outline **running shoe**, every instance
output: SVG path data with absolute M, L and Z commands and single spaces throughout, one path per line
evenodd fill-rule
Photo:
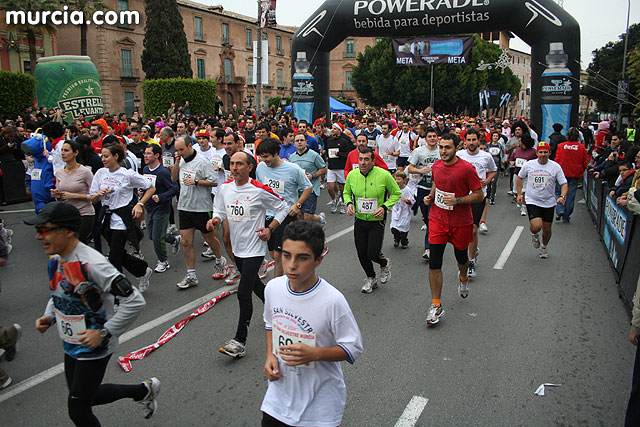
M 516 194 L 511 190 L 507 192 L 507 195 L 513 196 Z
M 167 229 L 167 233 L 172 234 L 178 233 L 179 231 L 176 225 L 174 224 L 170 224 Z
M 486 222 L 482 221 L 479 226 L 479 231 L 484 234 L 488 233 L 488 228 L 486 224 Z
M 158 261 L 156 266 L 154 270 L 157 273 L 162 273 L 166 271 L 170 268 L 168 261 Z
M 147 267 L 146 270 L 145 274 L 141 277 L 139 279 L 139 288 L 140 292 L 144 293 L 149 287 L 150 285 L 149 280 L 153 272 L 152 268 Z
M 340 214 L 345 214 L 346 212 L 346 206 L 343 202 L 339 202 L 340 207 L 339 210 Z
M 4 357 L 6 361 L 10 362 L 14 360 L 17 350 L 17 342 L 20 338 L 22 333 L 22 329 L 21 325 L 17 324 L 13 324 L 13 328 L 14 328 L 16 332 L 15 331 L 16 337 L 15 335 L 14 345 L 10 346 L 5 349 Z
M 380 267 L 380 273 L 381 277 L 380 278 L 380 282 L 383 284 L 387 283 L 391 276 L 391 270 L 390 272 L 391 266 L 391 262 L 389 258 L 386 258 L 387 262 L 387 263 L 384 267 Z
M 236 266 L 234 265 L 228 264 L 229 272 L 225 278 L 225 282 L 228 284 L 232 284 L 239 280 L 241 276 Z
M 426 231 L 427 229 L 427 227 L 424 223 L 421 227 L 421 231 Z
M 323 250 L 321 254 L 321 257 L 323 257 L 327 255 L 329 251 L 329 249 L 327 245 L 326 244 L 323 248 Z
M 181 236 L 179 235 L 175 236 L 174 237 L 174 243 L 171 244 L 172 248 L 172 253 L 175 254 L 179 253 L 179 252 L 181 248 Z
M 396 248 L 399 247 L 400 243 L 400 241 L 398 240 L 394 240 L 393 246 Z
M 263 279 L 267 277 L 268 271 L 268 261 L 265 259 L 264 258 L 259 269 L 258 274 L 261 279 Z
M 219 280 L 225 278 L 229 273 L 229 267 L 225 258 L 221 256 L 221 262 L 218 262 L 218 260 L 216 260 L 216 264 L 214 265 L 212 278 L 215 280 Z
M 331 211 L 332 213 L 336 213 L 338 209 L 339 202 L 338 199 L 334 199 L 332 202 L 331 207 Z
M 526 216 L 527 214 L 526 207 L 524 204 L 520 206 L 520 215 L 522 216 Z
M 199 282 L 197 278 L 197 277 L 188 275 L 184 277 L 182 281 L 179 282 L 175 285 L 180 289 L 188 289 L 188 288 L 197 286 Z
M 540 241 L 539 236 L 536 232 L 536 234 L 532 234 L 532 243 L 534 248 L 539 248 L 540 246 Z
M 13 246 L 10 244 L 5 245 L 7 246 L 7 254 L 10 254 L 12 251 Z
M 430 308 L 429 308 L 426 320 L 427 325 L 434 325 L 438 323 L 445 313 L 443 308 L 442 307 L 438 307 L 434 304 L 431 304 Z
M 146 228 L 146 221 L 143 220 L 140 224 L 140 228 L 141 230 L 145 230 Z
M 427 261 L 431 260 L 430 259 L 430 249 L 426 249 L 421 257 Z
M 458 292 L 461 298 L 467 298 L 469 293 L 468 276 L 464 281 L 463 278 L 459 273 L 459 281 Z
M 12 237 L 14 234 L 13 230 L 5 228 L 6 234 L 5 238 L 6 242 L 6 243 L 10 245 L 12 242 Z
M 214 260 L 216 259 L 216 257 L 212 249 L 210 248 L 207 249 L 207 250 L 201 253 L 201 257 L 209 259 Z
M 371 278 L 368 277 L 365 281 L 363 286 L 361 290 L 364 293 L 371 293 L 374 289 L 378 287 L 376 278 L 375 277 Z
M 157 405 L 156 398 L 159 393 L 160 387 L 160 382 L 157 378 L 153 377 L 148 379 L 143 382 L 143 385 L 147 388 L 148 392 L 144 399 L 139 402 L 144 406 L 143 410 L 144 418 L 148 419 L 152 417 L 157 409 Z
M 318 215 L 319 219 L 319 224 L 322 225 L 326 225 L 326 214 L 324 212 L 320 212 Z
M 401 245 L 401 249 L 407 249 L 408 247 L 408 242 L 406 243 L 402 243 Z
M 4 389 L 8 387 L 12 384 L 13 381 L 11 377 L 7 377 L 7 379 L 3 382 L 5 383 L 0 383 L 0 390 Z
M 471 278 L 475 278 L 476 276 L 476 263 L 477 262 L 469 260 L 468 273 L 468 277 Z
M 491 206 L 492 205 L 495 205 L 495 200 L 494 198 L 490 198 L 489 202 Z
M 325 186 L 322 182 L 319 187 L 321 188 L 319 189 L 324 189 L 325 187 Z
M 540 248 L 539 257 L 543 259 L 547 259 L 549 255 L 548 256 L 548 251 L 546 247 L 542 247 Z
M 563 220 L 562 219 L 563 215 L 559 214 L 557 214 L 555 218 L 556 220 L 557 221 Z
M 241 358 L 245 356 L 246 352 L 245 345 L 241 343 L 234 339 L 232 339 L 224 343 L 223 347 L 219 348 L 219 351 L 224 354 L 228 355 L 234 358 Z

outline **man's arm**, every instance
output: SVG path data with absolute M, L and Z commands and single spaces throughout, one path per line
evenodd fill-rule
M 175 160 L 173 167 L 171 169 L 171 178 L 173 182 L 178 181 L 180 168 L 180 158 L 177 154 L 174 156 Z

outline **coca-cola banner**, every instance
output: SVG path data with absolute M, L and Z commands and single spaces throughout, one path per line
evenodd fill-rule
M 473 37 L 467 35 L 466 37 L 428 38 L 394 38 L 392 41 L 396 65 L 418 66 L 431 65 L 470 65 L 473 41 Z
M 276 0 L 260 0 L 260 6 L 261 10 L 260 17 L 260 26 L 264 28 L 265 27 L 272 27 L 276 25 Z

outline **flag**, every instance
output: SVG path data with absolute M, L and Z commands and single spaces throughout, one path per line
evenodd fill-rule
M 260 0 L 260 27 L 272 27 L 277 25 L 276 20 L 276 0 Z

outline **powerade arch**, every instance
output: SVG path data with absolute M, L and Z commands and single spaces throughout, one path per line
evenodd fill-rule
M 577 126 L 578 118 L 580 61 L 580 28 L 575 19 L 551 0 L 327 0 L 296 32 L 292 41 L 292 96 L 294 116 L 311 122 L 323 114 L 329 115 L 330 52 L 349 36 L 372 37 L 390 37 L 465 34 L 506 30 L 514 33 L 531 46 L 532 63 L 531 98 L 531 121 L 537 128 L 541 140 L 546 140 L 551 133 L 553 123 L 561 123 L 566 130 L 569 126 Z

